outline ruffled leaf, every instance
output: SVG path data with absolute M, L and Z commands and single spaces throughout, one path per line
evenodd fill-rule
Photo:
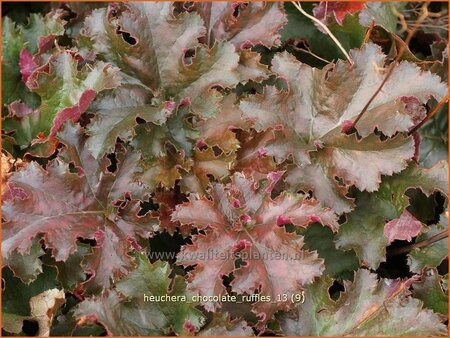
M 151 264 L 143 253 L 137 256 L 138 265 L 137 269 L 119 282 L 114 290 L 106 290 L 100 295 L 85 300 L 79 304 L 74 314 L 78 321 L 79 325 L 86 325 L 94 323 L 98 323 L 105 327 L 109 335 L 120 336 L 133 336 L 142 335 L 147 336 L 166 335 L 173 331 L 178 334 L 192 333 L 188 329 L 192 327 L 194 331 L 198 330 L 203 323 L 204 317 L 193 305 L 187 303 L 192 295 L 185 290 L 185 284 L 182 278 L 177 276 L 173 279 L 169 277 L 171 270 L 167 263 L 159 262 Z M 165 301 L 160 299 L 164 297 L 173 297 L 179 301 Z M 145 297 L 150 300 L 145 301 Z
M 386 247 L 389 243 L 389 232 L 385 234 L 385 227 L 389 227 L 386 222 L 399 219 L 409 205 L 409 197 L 405 194 L 408 189 L 418 188 L 428 196 L 437 190 L 447 195 L 446 188 L 448 184 L 447 163 L 441 162 L 430 169 L 423 169 L 415 165 L 411 165 L 405 170 L 400 173 L 385 179 L 377 192 L 370 194 L 366 192 L 357 194 L 355 210 L 347 215 L 347 222 L 341 226 L 336 243 L 338 248 L 347 249 L 354 249 L 363 265 L 376 269 L 381 262 L 385 260 Z M 418 222 L 415 218 L 409 218 L 413 222 Z M 403 231 L 404 228 L 398 230 Z
M 30 77 L 27 82 L 27 86 L 41 97 L 39 128 L 45 135 L 55 136 L 66 120 L 71 120 L 76 122 L 79 118 L 87 109 L 94 99 L 97 93 L 103 90 L 117 87 L 119 83 L 118 69 L 102 62 L 98 62 L 92 67 L 85 66 L 79 71 L 77 68 L 78 64 L 74 54 L 68 51 L 64 51 L 56 54 L 51 57 L 47 65 L 41 70 L 36 70 Z
M 36 98 L 25 88 L 22 78 L 23 65 L 19 66 L 19 60 L 21 53 L 26 52 L 30 59 L 37 51 L 44 52 L 53 46 L 53 42 L 56 36 L 64 35 L 64 29 L 65 21 L 61 19 L 63 13 L 60 9 L 48 13 L 45 17 L 36 13 L 31 14 L 27 25 L 18 25 L 12 21 L 9 17 L 5 17 L 2 23 L 2 100 L 3 104 L 11 103 L 16 100 L 21 100 L 29 104 L 36 103 Z
M 206 43 L 211 46 L 217 41 L 229 41 L 234 44 L 237 48 L 241 48 L 250 44 L 252 45 L 261 44 L 269 48 L 280 44 L 280 38 L 279 31 L 287 22 L 286 16 L 280 3 L 259 2 L 251 3 L 208 3 L 195 3 L 194 7 L 204 20 L 206 28 Z
M 422 335 L 447 335 L 447 328 L 443 323 L 443 318 L 432 311 L 424 308 L 420 301 L 409 296 L 408 289 L 415 279 L 399 280 L 391 280 L 385 279 L 377 280 L 377 276 L 367 270 L 359 270 L 355 275 L 354 282 L 345 282 L 345 290 L 336 301 L 329 298 L 328 290 L 332 283 L 331 279 L 323 279 L 308 288 L 305 294 L 305 302 L 299 305 L 292 315 L 282 315 L 281 324 L 284 334 L 294 336 L 324 336 L 328 335 L 339 336 L 349 335 L 354 336 Z
M 445 293 L 442 286 L 443 278 L 439 274 L 436 269 L 431 269 L 423 272 L 420 280 L 413 284 L 413 296 L 418 299 L 422 300 L 424 302 L 424 306 L 434 311 L 443 315 L 448 315 L 448 295 L 446 291 Z
M 10 179 L 10 184 L 24 191 L 25 197 L 3 201 L 3 216 L 6 220 L 3 226 L 3 238 L 2 253 L 7 260 L 15 249 L 19 254 L 26 254 L 32 245 L 32 239 L 42 233 L 47 248 L 52 250 L 52 254 L 56 261 L 66 261 L 76 250 L 77 238 L 95 239 L 97 243 L 92 256 L 88 256 L 86 268 L 92 275 L 86 287 L 93 288 L 100 286 L 108 287 L 113 278 L 121 277 L 134 268 L 133 260 L 127 253 L 140 238 L 148 238 L 153 230 L 148 218 L 136 216 L 140 209 L 138 200 L 125 201 L 119 208 L 112 203 L 125 199 L 126 195 L 132 198 L 143 198 L 145 192 L 142 186 L 130 184 L 133 174 L 140 170 L 137 164 L 139 154 L 118 153 L 118 162 L 116 172 L 110 173 L 96 161 L 85 147 L 85 138 L 80 129 L 69 125 L 59 136 L 67 146 L 62 156 L 50 162 L 45 170 L 35 162 L 31 162 L 26 168 L 15 173 Z M 68 162 L 75 164 L 78 173 L 71 173 Z
M 202 295 L 220 295 L 226 293 L 222 278 L 233 272 L 232 290 L 240 294 L 245 293 L 251 294 L 256 290 L 275 299 L 276 295 L 285 293 L 289 295 L 301 290 L 303 285 L 310 283 L 323 272 L 323 260 L 319 259 L 316 253 L 303 250 L 303 237 L 287 232 L 282 225 L 289 224 L 304 228 L 313 222 L 319 222 L 337 231 L 338 224 L 334 215 L 330 210 L 324 209 L 314 200 L 304 200 L 300 195 L 282 194 L 272 201 L 270 194 L 276 181 L 278 181 L 282 172 L 268 174 L 266 184 L 255 182 L 238 173 L 232 177 L 232 183 L 227 185 L 215 184 L 211 191 L 212 201 L 205 198 L 194 199 L 177 207 L 171 218 L 183 224 L 194 224 L 199 230 L 204 229 L 207 233 L 194 236 L 192 245 L 185 245 L 177 257 L 177 263 L 186 266 L 197 265 L 189 275 L 189 289 Z M 274 304 L 268 303 L 255 304 L 255 311 L 260 317 L 261 322 L 268 320 L 276 310 L 291 308 L 291 303 L 287 301 Z M 206 301 L 205 308 L 210 311 L 219 308 L 220 304 Z M 213 254 L 209 251 L 213 245 Z
M 445 238 L 430 244 L 422 248 L 414 248 L 408 255 L 407 261 L 409 266 L 412 271 L 418 273 L 427 268 L 437 268 L 441 264 L 444 259 L 448 257 L 448 242 Z M 426 240 L 431 237 L 443 231 L 446 231 L 447 227 L 441 224 L 436 225 L 432 226 L 417 237 L 418 242 Z
M 400 131 L 407 131 L 417 122 L 416 113 L 418 103 L 423 104 L 432 96 L 438 99 L 445 95 L 446 87 L 437 76 L 424 72 L 412 64 L 404 62 L 397 66 L 381 92 L 355 127 L 363 138 L 358 141 L 355 137 L 346 135 L 342 131 L 358 115 L 384 78 L 383 66 L 385 59 L 378 46 L 367 44 L 360 50 L 353 50 L 354 65 L 339 61 L 334 65 L 330 65 L 321 70 L 315 69 L 299 62 L 291 55 L 285 52 L 275 56 L 272 62 L 272 70 L 288 83 L 288 91 L 278 91 L 275 87 L 267 86 L 262 94 L 257 94 L 241 101 L 240 107 L 245 117 L 251 121 L 257 131 L 272 129 L 278 130 L 277 137 L 266 145 L 267 154 L 273 156 L 280 162 L 292 156 L 294 163 L 306 169 L 294 169 L 287 179 L 289 183 L 300 182 L 298 188 L 313 190 L 317 198 L 340 213 L 351 211 L 351 201 L 346 200 L 347 185 L 356 185 L 359 190 L 374 191 L 378 189 L 381 175 L 391 175 L 405 168 L 407 160 L 413 156 L 414 150 L 412 139 L 399 136 L 381 142 L 376 136 L 371 134 L 376 128 L 390 136 Z M 345 184 L 341 185 L 335 180 L 336 176 L 342 178 Z M 398 116 L 391 120 L 393 109 Z M 377 122 L 391 119 L 389 124 Z M 311 175 L 318 177 L 310 180 Z M 354 168 L 365 168 L 359 171 Z

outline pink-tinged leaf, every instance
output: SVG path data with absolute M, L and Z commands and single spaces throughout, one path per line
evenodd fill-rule
M 207 148 L 203 150 L 194 150 L 193 163 L 190 173 L 183 175 L 181 183 L 183 191 L 188 191 L 192 193 L 198 193 L 203 194 L 208 187 L 212 178 L 220 181 L 229 176 L 235 159 L 235 153 L 226 154 L 224 153 L 216 156 L 212 148 Z
M 205 2 L 203 3 L 194 3 L 194 7 L 204 20 L 207 30 L 206 40 L 208 45 L 212 46 L 217 41 L 229 41 L 234 44 L 237 48 L 245 48 L 254 45 L 261 44 L 269 48 L 280 44 L 280 36 L 279 32 L 283 26 L 288 22 L 281 3 L 259 2 L 240 3 L 222 2 L 212 3 Z
M 271 193 L 277 183 L 281 178 L 284 175 L 285 171 L 279 171 L 275 172 L 271 172 L 267 174 L 267 179 L 269 180 L 269 184 L 266 189 L 265 192 L 267 193 Z
M 33 110 L 25 104 L 21 102 L 17 101 L 15 101 L 8 106 L 9 114 L 18 118 L 22 118 L 33 113 Z
M 25 191 L 27 195 L 26 199 L 15 199 L 11 201 L 5 201 L 3 208 L 3 215 L 7 221 L 3 226 L 3 238 L 2 249 L 3 255 L 7 257 L 15 249 L 22 254 L 26 253 L 31 246 L 32 239 L 41 233 L 45 235 L 44 239 L 48 247 L 53 249 L 53 254 L 58 261 L 66 260 L 71 253 L 76 249 L 76 237 L 92 238 L 93 234 L 97 229 L 102 217 L 101 212 L 92 210 L 89 206 L 94 203 L 94 198 L 83 193 L 79 177 L 69 172 L 68 166 L 59 161 L 54 161 L 45 171 L 33 161 L 25 169 L 16 173 L 10 180 L 14 184 Z M 64 231 L 66 227 L 71 227 L 71 237 Z
M 6 152 L 1 154 L 1 188 L 2 200 L 12 200 L 18 198 L 25 199 L 27 196 L 24 190 L 13 185 L 13 183 L 8 182 L 10 176 L 13 175 L 13 172 L 18 170 L 25 165 L 21 160 L 16 160 L 9 154 Z
M 342 1 L 336 2 L 329 2 L 321 1 L 320 4 L 313 8 L 313 12 L 314 16 L 318 19 L 328 24 L 331 23 L 331 19 L 334 18 L 339 25 L 342 25 L 345 17 L 348 14 L 354 14 L 360 11 L 365 8 L 365 3 L 356 1 L 346 2 Z
M 36 54 L 34 53 L 42 54 L 47 52 L 52 48 L 57 37 L 64 35 L 65 31 L 64 25 L 68 22 L 62 18 L 67 18 L 67 12 L 60 8 L 55 8 L 49 12 L 44 16 L 38 13 L 33 13 L 29 16 L 28 24 L 21 29 L 25 39 L 28 43 L 26 47 L 31 53 Z
M 50 35 L 50 36 L 39 37 L 38 42 L 38 50 L 42 53 L 44 53 L 52 48 L 55 41 L 55 37 L 54 35 Z
M 384 230 L 384 235 L 388 238 L 389 244 L 395 240 L 404 240 L 411 241 L 413 237 L 417 236 L 419 234 L 423 224 L 419 221 L 406 210 L 405 210 L 400 217 L 390 221 L 385 225 Z
M 97 245 L 93 249 L 92 254 L 86 255 L 83 264 L 84 270 L 91 275 L 88 281 L 84 284 L 83 288 L 89 293 L 99 290 L 98 285 L 109 288 L 115 280 L 119 279 L 130 271 L 134 269 L 134 259 L 127 253 L 133 250 L 128 239 L 124 239 L 122 234 L 117 234 L 114 226 L 112 223 L 109 227 L 105 227 L 104 230 L 98 230 L 94 235 Z
M 215 313 L 211 322 L 198 333 L 199 336 L 254 336 L 253 331 L 250 325 L 243 320 L 239 319 L 232 320 L 228 314 L 219 313 Z
M 251 51 L 250 49 L 244 49 L 239 52 L 240 56 L 238 70 L 240 77 L 240 82 L 245 83 L 251 80 L 254 81 L 259 82 L 268 78 L 271 74 L 268 66 L 261 63 L 261 56 L 259 53 Z
M 241 101 L 240 107 L 245 117 L 252 121 L 258 131 L 282 126 L 282 137 L 297 150 L 291 154 L 300 165 L 309 162 L 308 151 L 315 150 L 319 141 L 325 145 L 338 141 L 343 122 L 355 119 L 384 79 L 384 72 L 379 71 L 384 68 L 385 58 L 378 46 L 367 44 L 359 50 L 350 51 L 356 65 L 352 66 L 343 61 L 339 61 L 334 65 L 330 65 L 321 70 L 315 69 L 299 62 L 291 55 L 285 52 L 275 56 L 272 62 L 272 70 L 288 83 L 288 91 L 279 91 L 272 87 L 266 87 L 263 94 L 251 96 Z M 374 123 L 389 119 L 391 127 L 397 131 L 408 131 L 413 124 L 410 109 L 405 110 L 405 96 L 410 103 L 412 96 L 417 98 L 422 105 L 432 96 L 439 100 L 446 94 L 446 86 L 439 77 L 429 72 L 424 72 L 411 63 L 402 62 L 395 70 L 379 94 L 355 127 L 363 137 L 368 136 L 378 126 Z M 280 161 L 288 156 L 290 152 L 277 155 Z M 374 122 L 373 118 L 374 114 L 378 117 Z M 299 77 L 304 81 L 298 82 Z
M 50 131 L 50 136 L 55 136 L 56 134 L 61 128 L 66 121 L 70 120 L 76 123 L 80 117 L 87 109 L 94 99 L 97 94 L 95 90 L 88 89 L 81 94 L 78 104 L 69 108 L 65 108 L 57 113 L 54 119 L 52 127 Z
M 237 104 L 237 98 L 235 94 L 231 93 L 223 98 L 219 111 L 213 116 L 196 122 L 195 126 L 200 130 L 200 136 L 204 143 L 210 146 L 217 146 L 227 153 L 238 149 L 239 143 L 236 138 L 236 134 L 231 130 L 236 129 L 243 129 L 248 127 L 248 123 L 242 119 L 242 113 Z
M 168 191 L 156 191 L 153 199 L 155 203 L 159 204 L 158 211 L 152 214 L 159 219 L 159 228 L 162 230 L 167 232 L 172 235 L 178 230 L 183 236 L 188 236 L 191 232 L 191 225 L 180 225 L 180 223 L 172 221 L 171 216 L 174 211 L 175 211 L 176 205 L 181 204 L 183 198 L 177 194 L 172 190 Z
M 260 133 L 253 131 L 248 132 L 240 131 L 237 134 L 240 146 L 237 152 L 236 163 L 234 167 L 235 170 L 242 172 L 249 176 L 252 176 L 256 179 L 264 179 L 268 173 L 278 170 L 277 169 L 276 163 L 273 158 L 267 154 L 266 144 L 275 138 L 275 134 L 271 131 Z
M 19 62 L 20 74 L 21 72 L 23 82 L 26 83 L 29 77 L 36 69 L 39 65 L 40 64 L 36 63 L 34 59 L 32 54 L 25 48 L 23 48 L 19 56 Z
M 204 198 L 205 199 L 193 199 L 188 203 L 184 203 L 177 206 L 175 210 L 172 214 L 172 221 L 177 221 L 181 223 L 181 225 L 186 224 L 194 224 L 198 228 L 203 229 L 210 226 L 215 227 L 225 227 L 226 221 L 221 213 L 215 210 L 214 203 L 208 199 Z M 197 212 L 201 210 L 201 214 Z
M 297 167 L 291 166 L 286 179 L 297 190 L 312 190 L 314 195 L 327 206 L 334 208 L 339 214 L 352 210 L 352 201 L 346 196 L 349 185 L 355 185 L 359 190 L 377 191 L 382 175 L 391 175 L 404 169 L 414 154 L 414 144 L 411 137 L 407 138 L 397 133 L 409 131 L 423 113 L 423 105 L 432 96 L 439 100 L 446 92 L 446 86 L 437 75 L 422 71 L 411 63 L 403 62 L 397 67 L 377 97 L 355 127 L 362 137 L 359 141 L 355 135 L 346 135 L 352 123 L 384 79 L 384 72 L 379 71 L 384 68 L 385 58 L 378 46 L 366 43 L 361 49 L 351 51 L 355 65 L 339 61 L 320 70 L 301 63 L 290 54 L 285 52 L 274 57 L 271 70 L 287 83 L 288 89 L 282 92 L 273 86 L 266 86 L 261 94 L 255 94 L 241 100 L 240 105 L 243 115 L 257 131 L 275 131 L 275 138 L 262 145 L 267 155 L 273 156 L 279 164 L 291 156 Z M 391 137 L 382 142 L 373 133 L 375 129 Z
M 170 2 L 131 2 L 119 7 L 111 5 L 106 9 L 94 10 L 90 16 L 86 18 L 83 34 L 92 40 L 94 50 L 105 59 L 122 70 L 127 81 L 151 90 L 159 97 L 189 103 L 194 112 L 205 117 L 214 115 L 219 109 L 222 95 L 213 88 L 233 88 L 241 79 L 264 78 L 264 66 L 260 65 L 256 55 L 243 55 L 242 60 L 231 43 L 221 41 L 209 47 L 198 43 L 198 39 L 205 35 L 205 29 L 201 17 L 196 13 L 174 13 L 174 5 Z M 128 33 L 135 43 L 126 42 L 121 36 Z
M 55 54 L 49 59 L 48 63 L 40 67 L 29 76 L 27 82 L 27 86 L 41 97 L 40 116 L 38 124 L 41 132 L 48 136 L 54 136 L 64 123 L 68 120 L 76 121 L 87 109 L 98 92 L 108 89 L 116 88 L 120 83 L 119 70 L 101 62 L 89 66 L 85 65 L 79 71 L 77 57 L 72 51 L 62 51 Z
M 302 285 L 310 283 L 323 271 L 323 262 L 316 253 L 303 250 L 303 238 L 293 233 L 288 233 L 280 222 L 281 218 L 298 227 L 306 227 L 311 223 L 318 221 L 336 231 L 339 226 L 333 211 L 322 208 L 315 200 L 305 200 L 302 196 L 283 193 L 273 200 L 270 195 L 271 185 L 281 177 L 281 173 L 270 173 L 265 181 L 256 182 L 237 172 L 228 185 L 215 184 L 211 189 L 212 201 L 204 199 L 194 199 L 177 207 L 171 218 L 183 224 L 192 224 L 200 229 L 206 229 L 206 233 L 194 236 L 192 244 L 184 246 L 177 257 L 177 262 L 185 266 L 196 265 L 188 278 L 189 282 L 188 287 L 193 291 L 202 295 L 218 295 L 226 292 L 222 278 L 232 273 L 236 276 L 232 283 L 232 289 L 239 293 L 252 293 L 257 289 L 262 294 L 275 297 L 278 292 L 290 294 L 301 290 Z M 269 319 L 276 310 L 290 308 L 290 302 L 282 302 L 275 304 L 256 303 L 254 311 L 262 323 Z M 208 301 L 205 306 L 209 311 L 219 308 L 220 304 Z M 240 267 L 236 268 L 237 259 L 239 254 L 243 262 Z
M 402 96 L 400 99 L 403 104 L 404 104 L 404 108 L 406 113 L 411 116 L 414 125 L 415 125 L 422 121 L 426 116 L 426 109 L 422 103 L 417 97 L 413 96 Z
M 93 50 L 121 69 L 126 74 L 135 78 L 155 91 L 164 86 L 170 75 L 181 67 L 185 51 L 195 47 L 199 38 L 205 34 L 205 29 L 198 14 L 194 13 L 183 13 L 175 16 L 172 2 L 134 2 L 118 6 L 112 3 L 107 8 L 95 9 L 85 20 L 84 27 L 82 33 L 93 41 Z M 136 42 L 132 45 L 123 39 L 122 32 L 127 32 Z
M 341 132 L 345 134 L 350 134 L 354 129 L 354 125 L 353 121 L 349 120 L 345 120 L 344 122 L 343 120 Z
M 98 163 L 85 147 L 86 138 L 81 129 L 70 124 L 66 124 L 65 128 L 58 136 L 65 145 L 59 156 L 48 164 L 45 170 L 35 162 L 31 162 L 23 169 L 16 172 L 10 178 L 8 182 L 24 192 L 26 197 L 3 200 L 3 217 L 7 220 L 3 225 L 2 255 L 7 259 L 15 249 L 20 254 L 28 253 L 33 239 L 42 234 L 45 247 L 50 249 L 55 260 L 64 262 L 76 250 L 78 238 L 92 239 L 97 241 L 97 246 L 86 261 L 86 268 L 93 276 L 85 285 L 86 291 L 97 290 L 111 285 L 112 278 L 116 279 L 126 274 L 134 268 L 133 259 L 126 254 L 134 249 L 132 244 L 142 241 L 153 233 L 155 220 L 151 215 L 138 216 L 140 209 L 138 198 L 144 199 L 146 195 L 144 188 L 131 180 L 140 169 L 138 165 L 139 153 L 129 153 L 120 150 L 116 151 L 117 169 L 113 174 L 107 171 L 108 161 L 105 159 Z M 72 163 L 78 173 L 72 173 L 68 163 Z M 115 203 L 122 199 L 120 206 Z
M 3 192 L 2 195 L 2 201 L 13 200 L 17 198 L 20 199 L 26 199 L 28 196 L 24 189 L 16 187 L 14 184 L 8 184 L 4 187 L 2 187 Z

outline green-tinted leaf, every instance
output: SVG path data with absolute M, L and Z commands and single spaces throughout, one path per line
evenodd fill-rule
M 31 284 L 27 285 L 23 284 L 19 278 L 14 277 L 12 271 L 6 268 L 2 269 L 2 277 L 4 284 L 4 288 L 2 292 L 2 328 L 8 332 L 17 334 L 22 332 L 23 321 L 27 319 L 33 319 L 31 313 L 30 300 L 34 297 L 48 290 L 58 288 L 59 286 L 56 282 L 56 269 L 49 267 L 45 267 L 43 271 Z
M 195 140 L 198 138 L 198 131 L 194 129 L 188 119 L 192 116 L 187 106 L 181 105 L 176 112 L 169 117 L 166 123 L 161 126 L 152 123 L 140 124 L 136 129 L 136 136 L 131 143 L 133 147 L 141 152 L 142 156 L 145 160 L 152 161 L 167 154 L 167 143 L 173 145 L 177 150 L 182 151 L 186 157 L 191 156 Z
M 54 266 L 57 270 L 57 278 L 65 290 L 72 290 L 80 283 L 86 280 L 86 274 L 83 268 L 81 263 L 85 256 L 91 251 L 89 246 L 85 244 L 79 243 L 75 252 L 69 256 L 66 262 L 55 261 L 55 259 L 49 255 L 44 256 L 44 261 L 46 265 Z
M 62 10 L 53 10 L 46 15 L 45 17 L 37 13 L 31 13 L 26 26 L 21 27 L 23 37 L 26 42 L 26 46 L 29 51 L 34 54 L 39 51 L 44 51 L 53 45 L 53 41 L 56 36 L 64 35 L 64 26 L 66 22 L 60 18 L 65 14 Z
M 25 104 L 17 101 L 8 106 L 9 113 L 5 120 L 2 123 L 3 129 L 8 132 L 13 131 L 14 143 L 18 145 L 22 149 L 28 147 L 39 133 L 40 129 L 39 122 L 40 118 L 40 114 L 38 110 L 33 110 Z
M 309 250 L 317 250 L 319 257 L 324 258 L 325 266 L 324 275 L 328 275 L 337 279 L 350 279 L 353 275 L 353 271 L 357 270 L 358 266 L 358 259 L 353 251 L 343 251 L 336 249 L 334 241 L 334 233 L 329 229 L 319 225 L 313 225 L 304 230 L 297 230 L 297 232 L 305 237 L 305 248 Z
M 349 282 L 345 284 L 345 292 L 341 293 L 338 300 L 334 301 L 329 298 L 328 290 L 332 283 L 331 279 L 325 278 L 308 287 L 305 297 L 305 302 L 298 307 L 291 315 L 282 315 L 281 324 L 284 334 L 292 336 L 369 336 L 426 335 L 447 335 L 447 328 L 443 323 L 444 319 L 430 310 L 422 308 L 422 303 L 418 300 L 408 296 L 408 289 L 414 280 L 392 280 L 382 279 L 378 281 L 376 275 L 371 273 L 367 270 L 359 270 L 355 275 L 353 283 Z
M 118 69 L 113 68 L 109 65 L 102 62 L 98 62 L 93 66 L 84 66 L 81 70 L 77 70 L 78 64 L 73 53 L 67 51 L 55 54 L 50 58 L 48 66 L 48 71 L 38 71 L 34 72 L 27 82 L 28 86 L 41 97 L 40 116 L 38 127 L 40 131 L 46 135 L 54 136 L 60 129 L 66 120 L 71 120 L 76 121 L 87 109 L 97 93 L 103 90 L 115 88 L 119 85 Z
M 6 259 L 5 257 L 3 260 L 3 266 L 8 266 L 13 272 L 15 277 L 20 278 L 23 283 L 28 284 L 34 281 L 39 274 L 42 273 L 42 263 L 39 257 L 45 254 L 42 248 L 38 238 L 35 238 L 29 251 L 23 255 L 15 251 Z
M 288 16 L 288 22 L 281 32 L 282 40 L 286 41 L 290 39 L 297 40 L 306 40 L 312 52 L 317 55 L 327 60 L 331 61 L 346 58 L 328 35 L 320 31 L 313 21 L 302 14 L 290 3 L 285 2 L 284 6 Z M 359 24 L 357 15 L 346 15 L 342 25 L 334 23 L 327 26 L 340 42 L 344 48 L 348 51 L 353 48 L 359 48 L 362 44 L 365 32 L 364 27 Z M 308 59 L 311 64 L 318 64 L 323 65 L 324 63 L 313 56 L 307 55 Z M 311 14 L 313 3 L 302 3 L 302 8 Z
M 194 304 L 188 303 L 192 294 L 186 293 L 183 279 L 177 275 L 172 281 L 169 277 L 171 271 L 168 263 L 160 262 L 150 264 L 145 254 L 139 254 L 137 269 L 119 282 L 117 284 L 116 290 L 107 290 L 100 296 L 93 297 L 82 302 L 75 311 L 75 317 L 84 323 L 97 322 L 104 326 L 109 334 L 125 336 L 138 335 L 166 335 L 173 330 L 176 334 L 190 333 L 191 326 L 198 330 L 203 323 L 204 319 L 201 313 L 195 309 Z M 176 301 L 145 301 L 144 297 L 160 297 L 167 296 L 181 297 Z
M 444 105 L 442 109 L 427 123 L 419 130 L 421 139 L 419 155 L 420 153 L 420 164 L 427 168 L 431 167 L 439 161 L 448 159 L 448 106 Z
M 414 248 L 408 255 L 408 264 L 413 272 L 419 272 L 426 268 L 435 268 L 439 266 L 446 257 L 448 257 L 448 242 L 446 238 L 440 240 L 421 248 Z M 447 226 L 439 224 L 431 226 L 423 233 L 417 237 L 416 242 L 424 241 L 425 240 L 440 232 L 447 230 Z
M 22 32 L 17 28 L 15 23 L 9 18 L 5 17 L 2 21 L 2 101 L 3 104 L 7 104 L 17 100 L 30 101 L 36 103 L 36 98 L 27 89 L 22 81 L 19 65 L 19 55 L 25 44 Z
M 431 270 L 424 271 L 419 281 L 413 284 L 413 296 L 423 301 L 425 307 L 431 309 L 437 313 L 440 313 L 446 316 L 448 315 L 448 295 L 444 291 L 441 284 L 442 279 L 437 270 L 435 269 L 429 269 Z
M 367 2 L 364 10 L 361 11 L 359 15 L 360 23 L 367 27 L 371 25 L 372 21 L 374 21 L 376 25 L 382 26 L 389 31 L 396 32 L 397 28 L 397 23 L 399 20 L 399 15 L 395 14 L 402 11 L 406 4 L 402 2 Z
M 405 192 L 411 188 L 420 188 L 427 196 L 437 190 L 447 194 L 446 189 L 448 180 L 447 173 L 447 163 L 441 162 L 431 169 L 421 169 L 415 165 L 411 165 L 405 170 L 391 177 L 386 177 L 377 192 L 370 194 L 366 192 L 358 193 L 356 197 L 356 206 L 355 210 L 347 215 L 347 222 L 340 227 L 336 244 L 339 248 L 348 249 L 354 249 L 363 265 L 376 269 L 381 261 L 385 260 L 386 247 L 389 243 L 388 239 L 385 235 L 385 228 L 386 222 L 400 217 L 409 204 L 409 200 Z
M 253 331 L 249 325 L 245 321 L 241 320 L 230 320 L 228 314 L 219 314 L 215 313 L 213 318 L 211 322 L 202 329 L 198 334 L 200 336 L 254 336 Z
M 164 84 L 165 92 L 168 97 L 174 97 L 178 99 L 188 98 L 191 102 L 194 110 L 202 113 L 204 105 L 201 94 L 205 92 L 215 85 L 223 88 L 234 87 L 239 81 L 239 75 L 237 71 L 239 56 L 235 51 L 234 46 L 228 43 L 217 43 L 209 50 L 203 47 L 196 48 L 194 56 L 189 64 L 172 72 L 171 76 L 167 78 L 167 82 Z
M 23 322 L 23 321 L 27 319 L 27 317 L 13 314 L 5 312 L 3 312 L 2 315 L 2 329 L 9 333 L 15 334 L 19 334 L 22 332 Z
M 106 9 L 95 10 L 85 21 L 84 34 L 94 40 L 93 48 L 106 60 L 119 67 L 125 73 L 124 82 L 139 84 L 153 91 L 155 95 L 167 100 L 187 100 L 191 105 L 193 111 L 203 116 L 210 116 L 217 113 L 221 95 L 210 90 L 214 87 L 230 88 L 235 86 L 241 78 L 249 79 L 258 78 L 263 69 L 254 55 L 248 60 L 248 53 L 239 55 L 232 44 L 227 42 L 218 42 L 212 45 L 210 49 L 203 45 L 198 45 L 198 39 L 206 33 L 200 16 L 196 13 L 187 13 L 175 14 L 172 3 L 136 3 L 127 3 L 121 7 L 111 6 Z M 120 32 L 125 32 L 134 39 L 134 43 L 126 42 Z M 266 8 L 277 8 L 271 5 Z
M 157 106 L 146 104 L 140 100 L 138 95 L 133 97 L 133 90 L 116 90 L 113 97 L 108 97 L 95 103 L 96 108 L 95 117 L 88 129 L 89 138 L 86 144 L 95 158 L 102 158 L 105 154 L 113 151 L 118 137 L 123 141 L 130 141 L 135 134 L 134 128 L 137 126 L 136 118 L 140 118 L 158 125 L 162 125 L 174 109 L 174 102 L 165 102 Z M 124 96 L 127 94 L 131 96 Z
M 19 56 L 23 48 L 34 54 L 40 49 L 45 50 L 52 46 L 55 36 L 64 34 L 64 26 L 65 22 L 61 19 L 62 11 L 51 11 L 44 17 L 36 13 L 31 14 L 28 24 L 24 26 L 15 24 L 9 17 L 5 17 L 2 24 L 2 103 L 5 104 L 11 103 L 16 100 L 20 100 L 34 106 L 38 103 L 36 96 L 29 92 L 23 83 L 19 65 Z

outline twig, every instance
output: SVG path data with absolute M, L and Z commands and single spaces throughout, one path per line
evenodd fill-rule
M 322 61 L 323 62 L 328 63 L 326 64 L 330 63 L 330 61 L 321 57 L 314 53 L 309 49 L 303 48 L 297 48 L 297 50 L 298 50 L 311 55 L 316 58 Z
M 447 95 L 442 98 L 430 113 L 428 113 L 426 117 L 409 132 L 408 135 L 410 135 L 416 131 L 420 128 L 430 119 L 436 114 L 443 105 L 447 102 L 449 98 L 449 94 L 447 92 Z
M 363 41 L 363 45 L 369 41 L 371 34 L 375 25 L 375 21 L 373 19 L 370 25 L 365 34 Z
M 293 5 L 304 15 L 315 22 L 322 27 L 338 47 L 347 59 L 351 65 L 353 65 L 353 61 L 350 56 L 339 41 L 332 33 L 324 23 L 313 16 L 304 11 L 300 3 L 292 2 Z
M 389 256 L 393 256 L 402 254 L 407 253 L 416 248 L 420 248 L 425 247 L 443 239 L 447 237 L 448 237 L 448 230 L 444 230 L 425 240 L 406 246 L 398 248 L 393 249 L 387 252 L 388 257 Z
M 391 64 L 382 82 L 375 92 L 353 122 L 353 129 L 359 121 L 367 110 L 370 105 L 380 92 L 385 84 L 391 76 L 396 65 L 399 62 L 411 40 L 414 34 L 420 25 L 425 19 L 428 15 L 428 12 L 427 8 L 429 3 L 427 2 L 422 5 L 422 13 L 419 17 L 415 23 L 413 27 L 409 32 L 404 44 L 401 46 L 399 51 L 395 59 Z

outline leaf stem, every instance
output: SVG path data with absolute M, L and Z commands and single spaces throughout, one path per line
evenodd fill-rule
M 416 248 L 421 248 L 430 245 L 447 237 L 448 237 L 448 230 L 444 230 L 434 235 L 427 239 L 410 245 L 398 248 L 393 249 L 387 252 L 388 257 L 389 256 L 394 256 L 402 254 L 407 253 Z
M 426 115 L 426 117 L 409 132 L 408 135 L 410 135 L 416 131 L 420 128 L 430 119 L 436 114 L 439 110 L 449 99 L 449 95 L 447 92 L 447 95 L 442 98 L 430 113 Z
M 318 19 L 304 11 L 300 3 L 301 2 L 292 2 L 294 1 L 290 2 L 296 7 L 298 11 L 299 11 L 304 15 L 315 22 L 322 27 L 338 47 L 347 59 L 351 65 L 353 65 L 353 61 L 350 56 L 339 41 L 324 23 Z
M 399 51 L 394 61 L 390 65 L 385 77 L 380 85 L 353 122 L 353 129 L 368 109 L 370 105 L 380 92 L 392 74 L 394 70 L 396 65 L 400 60 L 407 48 L 413 36 L 422 22 L 425 20 L 428 15 L 428 9 L 429 2 L 427 2 L 422 5 L 422 12 L 416 21 L 412 29 L 408 33 L 406 40 L 405 38 L 405 43 L 401 46 Z

